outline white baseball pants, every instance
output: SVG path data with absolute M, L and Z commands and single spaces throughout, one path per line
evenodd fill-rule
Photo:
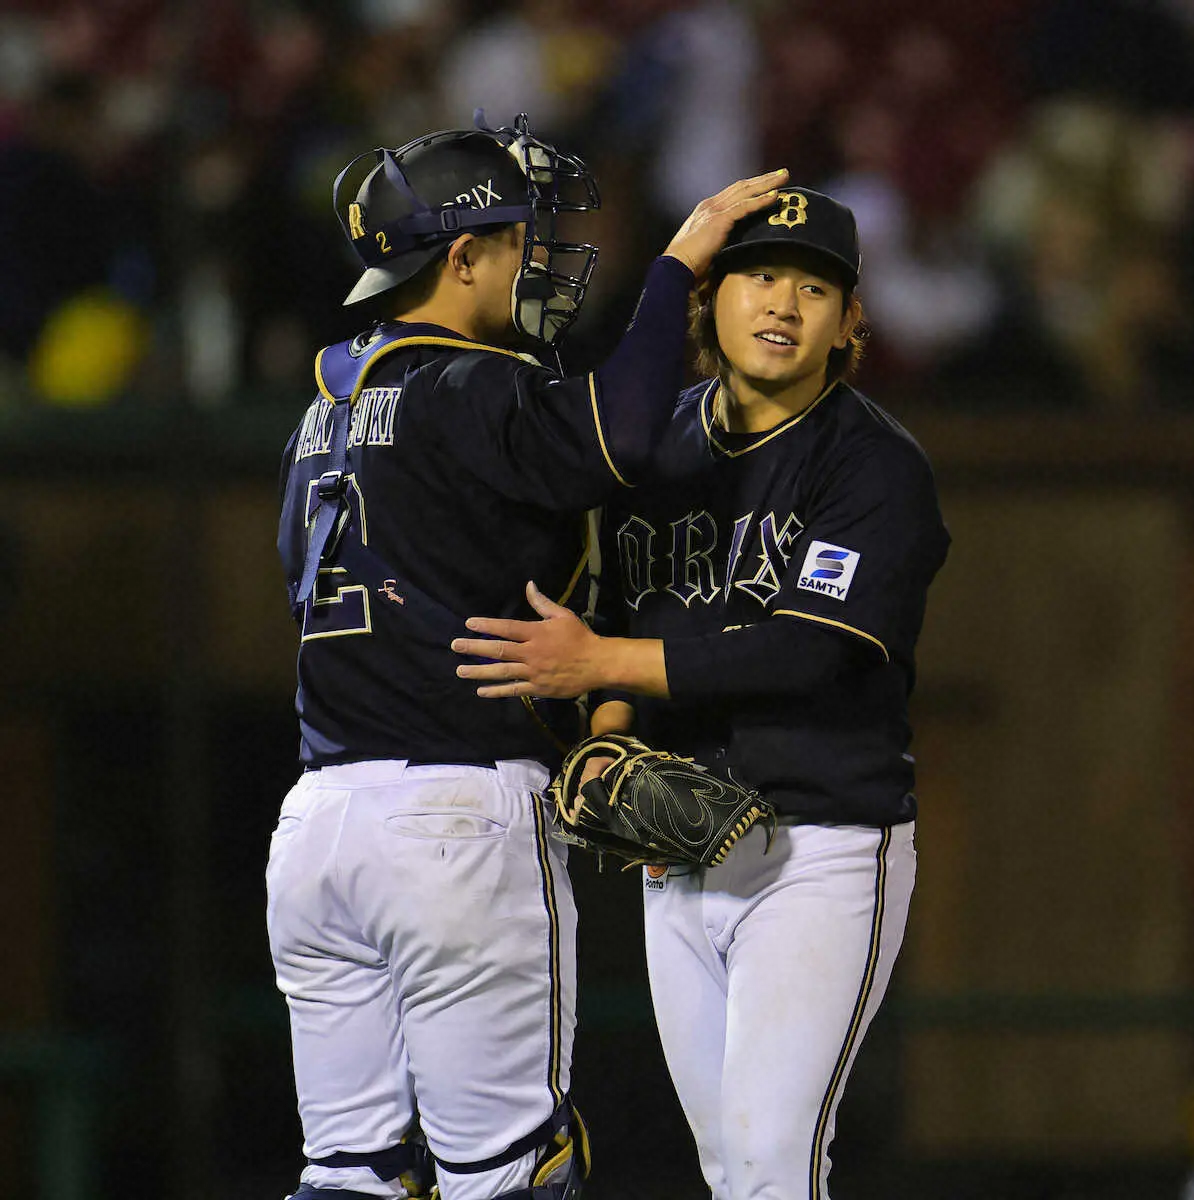
M 562 844 L 548 836 L 548 817 L 538 793 L 547 785 L 548 773 L 538 762 L 498 762 L 496 769 L 453 765 L 410 766 L 404 761 L 364 762 L 306 772 L 285 799 L 269 855 L 267 923 L 277 982 L 289 1005 L 297 1096 L 307 1158 L 323 1158 L 337 1151 L 372 1152 L 396 1145 L 418 1117 L 433 1154 L 452 1163 L 478 1162 L 500 1154 L 547 1119 L 568 1089 L 575 1017 L 576 914 Z M 533 1150 L 512 1163 L 476 1175 L 437 1172 L 443 1200 L 484 1200 L 529 1183 Z M 385 1184 L 367 1167 L 306 1166 L 302 1180 L 318 1187 L 341 1187 L 381 1196 L 405 1196 L 399 1183 Z
M 866 1031 L 884 995 L 903 936 L 915 873 L 914 827 L 910 824 L 884 829 L 781 824 L 766 856 L 764 832 L 756 826 L 720 867 L 660 878 L 644 873 L 646 947 L 652 997 L 668 1068 L 697 1144 L 701 1168 L 716 1200 L 828 1200 L 829 1148 L 842 1089 Z

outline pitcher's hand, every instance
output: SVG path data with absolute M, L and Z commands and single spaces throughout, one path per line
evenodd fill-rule
M 584 785 L 597 776 L 615 761 L 612 757 L 595 757 L 589 759 L 583 767 L 579 787 L 583 788 Z

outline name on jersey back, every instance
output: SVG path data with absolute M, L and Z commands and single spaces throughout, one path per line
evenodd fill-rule
M 395 415 L 402 387 L 377 387 L 363 390 L 353 407 L 348 439 L 349 448 L 363 445 L 388 446 L 393 444 Z M 314 401 L 305 414 L 295 446 L 294 462 L 329 453 L 331 444 L 333 403 L 321 397 Z

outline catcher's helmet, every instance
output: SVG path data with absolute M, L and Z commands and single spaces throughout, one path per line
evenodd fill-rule
M 555 343 L 576 318 L 595 263 L 596 246 L 557 240 L 555 223 L 559 213 L 591 211 L 601 204 L 594 179 L 581 160 L 561 153 L 529 134 L 525 113 L 510 127 L 488 129 L 479 110 L 475 129 L 434 132 L 395 150 L 380 148 L 355 158 L 339 173 L 333 186 L 333 203 L 342 226 L 365 270 L 343 303 L 350 306 L 401 285 L 444 252 L 459 235 L 525 221 L 526 233 L 522 265 L 515 281 L 511 306 L 517 330 L 548 344 Z M 343 203 L 340 189 L 351 168 L 371 154 L 377 158 L 351 202 Z

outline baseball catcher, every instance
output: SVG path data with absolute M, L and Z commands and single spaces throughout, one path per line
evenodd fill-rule
M 739 839 L 760 819 L 767 823 L 768 845 L 775 826 L 775 811 L 759 794 L 729 778 L 721 778 L 693 760 L 653 749 L 631 735 L 610 734 L 587 738 L 572 749 L 549 788 L 548 797 L 554 804 L 558 829 L 564 840 L 596 853 L 601 862 L 606 854 L 625 860 L 627 867 L 639 864 L 714 866 L 720 864 Z M 605 758 L 612 761 L 584 783 L 586 765 Z

